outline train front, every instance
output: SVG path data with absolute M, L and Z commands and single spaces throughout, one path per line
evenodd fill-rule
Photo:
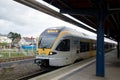
M 49 56 L 52 55 L 56 54 L 56 53 L 52 51 L 52 48 L 54 45 L 57 37 L 60 32 L 60 30 L 56 29 L 48 29 L 46 30 L 41 34 L 38 42 L 38 46 L 36 47 L 38 47 L 37 51 L 37 55 L 35 61 L 35 63 L 39 65 L 40 66 L 44 66 L 42 67 L 46 66 L 49 66 Z

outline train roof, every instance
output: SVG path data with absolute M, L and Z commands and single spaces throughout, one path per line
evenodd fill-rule
M 46 28 L 49 29 L 56 29 L 60 31 L 64 31 L 65 30 L 71 31 L 73 29 L 63 26 L 58 26 L 60 27 L 56 27 Z
M 80 32 L 79 32 L 76 30 L 65 26 L 61 26 L 59 27 L 55 27 L 47 28 L 47 30 L 50 29 L 56 29 L 60 31 L 60 32 L 63 31 L 69 31 L 69 33 L 75 36 L 81 37 L 84 38 L 94 39 L 95 40 L 95 38 L 93 38 L 93 36 L 90 37 L 90 36 L 84 33 Z
M 91 36 L 87 34 L 80 32 L 77 31 L 77 30 L 64 26 L 58 26 L 60 27 L 56 27 L 46 28 L 49 29 L 56 29 L 60 31 L 60 32 L 63 31 L 69 31 L 69 33 L 77 37 L 79 37 L 92 40 L 96 40 L 96 36 Z M 104 41 L 110 43 L 114 43 L 116 42 L 109 39 L 105 38 Z

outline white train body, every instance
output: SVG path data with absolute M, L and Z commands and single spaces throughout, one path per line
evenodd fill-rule
M 63 66 L 74 63 L 76 60 L 88 58 L 94 56 L 95 56 L 96 41 L 95 39 L 91 39 L 88 35 L 81 33 L 78 32 L 69 28 L 65 27 L 58 27 L 54 28 L 50 28 L 45 30 L 40 36 L 38 43 L 37 55 L 36 56 L 35 63 L 36 63 L 41 66 Z M 106 48 L 108 49 L 112 48 L 114 46 L 110 44 L 111 47 L 109 48 L 109 44 L 105 45 L 107 46 Z

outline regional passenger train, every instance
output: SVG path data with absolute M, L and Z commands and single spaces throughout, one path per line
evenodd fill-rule
M 83 33 L 78 32 L 75 30 L 65 27 L 55 27 L 53 28 L 49 28 L 44 31 L 40 36 L 38 42 L 37 49 L 38 47 L 37 51 L 36 60 L 35 58 L 35 63 L 39 65 L 40 66 L 63 66 L 74 63 L 76 60 L 88 58 L 94 56 L 95 56 L 96 46 L 96 40 Z M 108 43 L 106 41 L 105 46 L 105 48 L 106 50 L 111 49 L 114 47 L 114 44 Z

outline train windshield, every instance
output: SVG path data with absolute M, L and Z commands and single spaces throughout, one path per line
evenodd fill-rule
M 40 40 L 38 44 L 38 48 L 51 48 L 55 40 L 58 35 L 58 32 L 57 31 L 55 32 L 48 30 L 50 31 L 45 31 L 41 36 Z

